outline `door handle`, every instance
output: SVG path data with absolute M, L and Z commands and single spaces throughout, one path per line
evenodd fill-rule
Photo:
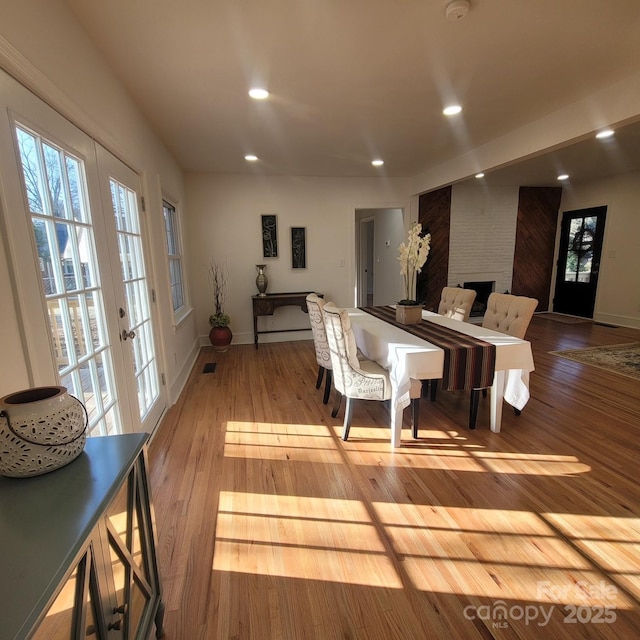
M 126 329 L 123 329 L 121 335 L 122 340 L 125 341 L 128 339 L 132 339 L 136 337 L 136 334 L 134 330 L 127 331 Z

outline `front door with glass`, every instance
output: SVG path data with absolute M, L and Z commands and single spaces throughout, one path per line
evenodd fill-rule
M 553 303 L 553 311 L 588 318 L 593 318 L 604 231 L 607 206 L 564 212 L 562 221 L 557 268 L 556 288 Z

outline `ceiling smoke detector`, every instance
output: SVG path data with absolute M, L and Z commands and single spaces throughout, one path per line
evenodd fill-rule
M 454 0 L 446 6 L 445 13 L 447 19 L 452 21 L 456 21 L 464 18 L 467 14 L 470 8 L 470 4 L 468 0 Z

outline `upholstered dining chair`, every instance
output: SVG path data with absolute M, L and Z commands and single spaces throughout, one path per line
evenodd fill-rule
M 444 287 L 442 291 L 438 310 L 438 314 L 448 317 L 467 322 L 470 316 L 471 310 L 477 294 L 475 290 L 458 287 Z
M 437 314 L 466 322 L 469 321 L 471 310 L 477 294 L 475 290 L 458 287 L 444 287 L 442 291 Z M 426 394 L 427 389 L 430 388 L 431 401 L 435 401 L 437 395 L 438 381 L 434 380 L 422 380 L 423 393 Z
M 330 353 L 326 335 L 324 318 L 322 310 L 326 303 L 324 299 L 319 297 L 314 292 L 306 296 L 307 309 L 312 331 L 314 345 L 318 367 L 318 374 L 316 384 L 318 390 L 321 386 L 323 378 L 325 376 L 325 387 L 323 399 L 324 404 L 328 403 L 332 382 L 332 365 Z
M 332 365 L 333 383 L 337 393 L 335 404 L 331 415 L 336 418 L 343 395 L 346 400 L 342 439 L 346 442 L 350 430 L 354 399 L 386 401 L 391 398 L 391 385 L 388 371 L 376 362 L 364 359 L 359 360 L 355 338 L 347 311 L 337 307 L 332 303 L 326 303 L 322 309 Z M 417 438 L 419 418 L 420 382 L 412 380 L 411 392 L 410 392 L 412 408 L 411 416 L 413 435 Z
M 509 294 L 493 293 L 488 296 L 487 307 L 483 320 L 482 326 L 517 338 L 524 339 L 529 325 L 538 303 L 537 299 Z M 480 390 L 486 397 L 486 389 L 473 389 L 471 393 L 469 428 L 474 429 L 476 425 Z M 514 409 L 516 415 L 520 415 L 519 409 Z

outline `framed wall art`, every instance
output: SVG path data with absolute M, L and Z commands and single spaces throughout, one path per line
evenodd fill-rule
M 292 261 L 292 268 L 297 269 L 306 268 L 306 227 L 291 227 L 291 239 Z
M 263 246 L 263 257 L 268 258 L 278 257 L 277 226 L 277 216 L 274 214 L 263 214 L 261 218 L 262 242 Z

